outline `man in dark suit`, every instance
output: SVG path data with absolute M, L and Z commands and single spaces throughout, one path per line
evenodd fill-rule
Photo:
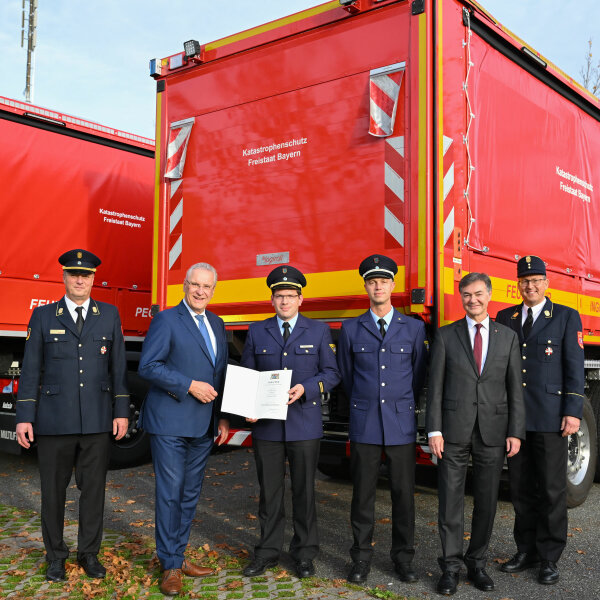
M 307 284 L 304 275 L 297 269 L 287 264 L 274 269 L 267 278 L 267 285 L 271 290 L 271 300 L 277 316 L 250 325 L 241 361 L 242 366 L 261 371 L 292 369 L 292 379 L 286 420 L 262 419 L 253 421 L 252 437 L 260 490 L 259 518 L 261 526 L 261 538 L 255 549 L 254 559 L 244 570 L 245 576 L 255 576 L 276 565 L 283 545 L 285 521 L 284 502 L 284 485 L 286 455 L 289 463 L 292 493 L 294 535 L 290 544 L 290 553 L 295 561 L 297 574 L 301 579 L 315 574 L 313 561 L 319 549 L 314 489 L 314 483 L 322 434 L 321 395 L 332 390 L 340 380 L 329 327 L 324 323 L 312 320 L 301 315 L 299 309 L 303 301 L 302 288 Z
M 78 561 L 89 577 L 103 578 L 106 571 L 97 558 L 102 538 L 106 475 L 110 448 L 110 431 L 120 440 L 128 430 L 129 398 L 126 383 L 126 357 L 119 315 L 115 306 L 96 301 L 90 297 L 96 269 L 101 262 L 97 256 L 83 249 L 75 249 L 60 256 L 66 295 L 57 302 L 36 308 L 30 320 L 19 388 L 16 414 L 18 443 L 27 449 L 37 439 L 41 487 L 41 512 L 42 530 L 48 565 L 46 579 L 57 582 L 65 579 L 65 560 L 70 553 L 63 536 L 66 490 L 75 467 L 76 484 L 81 492 L 79 504 Z
M 353 564 L 347 580 L 356 583 L 366 582 L 373 552 L 372 545 L 376 487 L 382 453 L 387 457 L 392 501 L 392 544 L 390 555 L 399 578 L 405 582 L 416 582 L 418 578 L 412 563 L 414 555 L 414 486 L 416 429 L 415 404 L 423 382 L 426 364 L 425 330 L 423 322 L 403 315 L 393 308 L 391 300 L 397 266 L 391 258 L 374 254 L 364 260 L 359 268 L 370 303 L 370 310 L 358 317 L 343 322 L 338 347 L 338 364 L 350 405 L 349 437 L 351 444 L 350 462 L 353 481 L 353 495 L 351 507 L 351 522 L 354 540 L 350 552 Z
M 542 584 L 555 584 L 559 578 L 558 561 L 566 544 L 567 528 L 566 480 L 568 447 L 568 436 L 578 431 L 583 409 L 584 391 L 584 357 L 582 324 L 578 312 L 571 308 L 551 302 L 544 294 L 549 285 L 543 260 L 536 256 L 525 256 L 517 262 L 517 276 L 523 303 L 500 311 L 496 321 L 512 328 L 519 337 L 523 362 L 522 369 L 522 383 L 527 415 L 526 438 L 520 453 L 508 461 L 511 496 L 515 511 L 514 536 L 518 552 L 500 570 L 509 573 L 518 573 L 541 562 L 537 580 Z
M 226 440 L 229 428 L 227 419 L 219 419 L 221 398 L 228 355 L 228 350 L 223 320 L 205 309 L 213 296 L 217 280 L 216 269 L 207 263 L 197 263 L 188 269 L 183 286 L 184 298 L 177 306 L 159 313 L 154 317 L 143 345 L 139 368 L 140 375 L 152 384 L 143 406 L 139 423 L 150 435 L 156 486 L 155 514 L 157 555 L 164 570 L 160 588 L 164 595 L 176 595 L 182 590 L 182 573 L 189 576 L 204 576 L 210 574 L 212 570 L 190 563 L 184 555 L 202 485 L 206 463 L 213 446 L 214 437 L 219 432 L 219 445 Z
M 520 357 L 517 337 L 509 328 L 491 322 L 487 310 L 492 291 L 491 281 L 486 274 L 473 272 L 463 277 L 458 286 L 466 317 L 438 330 L 433 344 L 430 368 L 426 424 L 430 448 L 438 460 L 439 529 L 443 554 L 438 560 L 443 573 L 437 585 L 437 592 L 447 595 L 455 594 L 463 555 L 464 515 L 464 490 L 469 457 L 472 457 L 474 507 L 470 542 L 464 560 L 468 570 L 468 578 L 480 591 L 494 590 L 494 583 L 485 571 L 487 550 L 495 517 L 500 477 L 506 452 L 509 457 L 517 453 L 525 433 L 525 416 L 520 375 Z

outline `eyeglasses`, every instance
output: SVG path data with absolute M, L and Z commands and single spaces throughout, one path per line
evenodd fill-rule
M 276 301 L 281 302 L 291 302 L 300 297 L 298 294 L 289 295 L 291 294 L 276 294 L 272 296 Z
M 207 292 L 212 290 L 214 286 L 212 285 L 203 284 L 192 282 L 188 281 L 190 280 L 185 280 L 185 282 L 192 290 L 197 291 L 207 291 Z
M 546 278 L 540 277 L 539 278 L 527 279 L 520 279 L 518 283 L 522 287 L 526 288 L 529 284 L 533 285 L 534 287 L 538 287 L 542 282 L 546 281 Z

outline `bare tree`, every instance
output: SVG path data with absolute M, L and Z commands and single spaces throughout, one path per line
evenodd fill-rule
M 595 65 L 593 61 L 592 45 L 592 41 L 591 37 L 588 41 L 588 52 L 587 50 L 584 66 L 581 68 L 580 73 L 582 80 L 583 86 L 596 96 L 600 90 L 600 60 Z

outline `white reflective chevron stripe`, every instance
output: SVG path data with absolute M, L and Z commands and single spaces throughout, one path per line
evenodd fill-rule
M 391 166 L 385 163 L 385 184 L 400 200 L 404 201 L 404 180 L 393 170 Z
M 452 138 L 447 136 L 443 136 L 443 154 L 445 155 L 453 141 L 453 139 Z
M 252 441 L 247 439 L 251 436 L 251 431 L 239 430 L 234 433 L 226 442 L 229 445 L 233 445 L 242 446 L 245 441 L 247 446 L 249 441 Z
M 404 136 L 397 136 L 395 137 L 386 139 L 386 143 L 390 145 L 400 156 L 404 157 Z
M 376 87 L 378 88 L 391 99 L 394 100 L 399 93 L 400 85 L 394 81 L 387 75 L 378 75 L 376 76 L 372 76 L 371 80 Z
M 402 246 L 404 246 L 404 226 L 402 222 L 385 206 L 385 212 L 384 225 L 387 232 Z
M 371 116 L 375 124 L 381 131 L 386 133 L 377 135 L 390 135 L 386 132 L 391 132 L 393 127 L 391 115 L 389 115 L 382 110 L 377 105 L 373 99 L 370 100 L 370 110 Z
M 454 206 L 450 212 L 444 223 L 444 245 L 446 244 L 454 229 Z
M 172 198 L 177 191 L 183 181 L 182 179 L 177 179 L 179 180 L 174 180 L 170 182 L 170 198 Z
M 192 127 L 194 123 L 194 118 L 184 120 L 172 123 L 170 127 L 169 138 L 169 142 L 167 148 L 167 153 L 165 171 L 164 177 L 168 179 L 180 179 L 182 176 L 186 158 L 188 144 Z
M 183 210 L 183 197 L 170 215 L 170 229 L 169 233 L 173 233 L 173 230 L 182 218 Z
M 443 180 L 443 197 L 445 202 L 448 195 L 454 184 L 454 164 L 451 164 Z
M 454 185 L 454 163 L 451 163 L 444 175 L 443 182 L 443 200 L 445 204 L 448 196 Z M 444 240 L 443 243 L 445 246 L 453 232 L 455 223 L 455 218 L 454 207 L 453 205 L 444 222 L 443 231 Z M 445 156 L 453 143 L 453 139 L 447 136 L 443 136 L 443 155 Z M 446 168 L 446 163 L 444 163 L 443 168 Z
M 175 243 L 169 252 L 169 268 L 170 270 L 177 259 L 178 259 L 181 254 L 182 250 L 182 235 L 180 235 Z

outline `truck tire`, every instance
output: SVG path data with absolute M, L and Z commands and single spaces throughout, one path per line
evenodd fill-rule
M 600 380 L 588 380 L 589 387 L 588 394 L 595 418 L 597 434 L 597 439 L 600 439 Z M 600 482 L 600 444 L 597 444 L 598 448 L 598 453 L 596 462 L 595 479 L 596 482 Z
M 596 419 L 590 401 L 585 397 L 583 408 L 583 415 L 579 431 L 569 437 L 568 446 L 567 479 L 567 504 L 569 508 L 577 507 L 585 501 L 593 483 L 596 472 L 596 464 L 598 456 Z
M 121 440 L 117 441 L 113 438 L 111 446 L 109 467 L 113 469 L 133 466 L 144 463 L 150 459 L 150 442 L 149 435 L 144 431 L 138 428 L 137 424 L 142 404 L 147 392 L 148 386 L 136 373 L 128 372 L 128 382 L 130 394 L 130 414 L 128 430 L 126 435 Z

